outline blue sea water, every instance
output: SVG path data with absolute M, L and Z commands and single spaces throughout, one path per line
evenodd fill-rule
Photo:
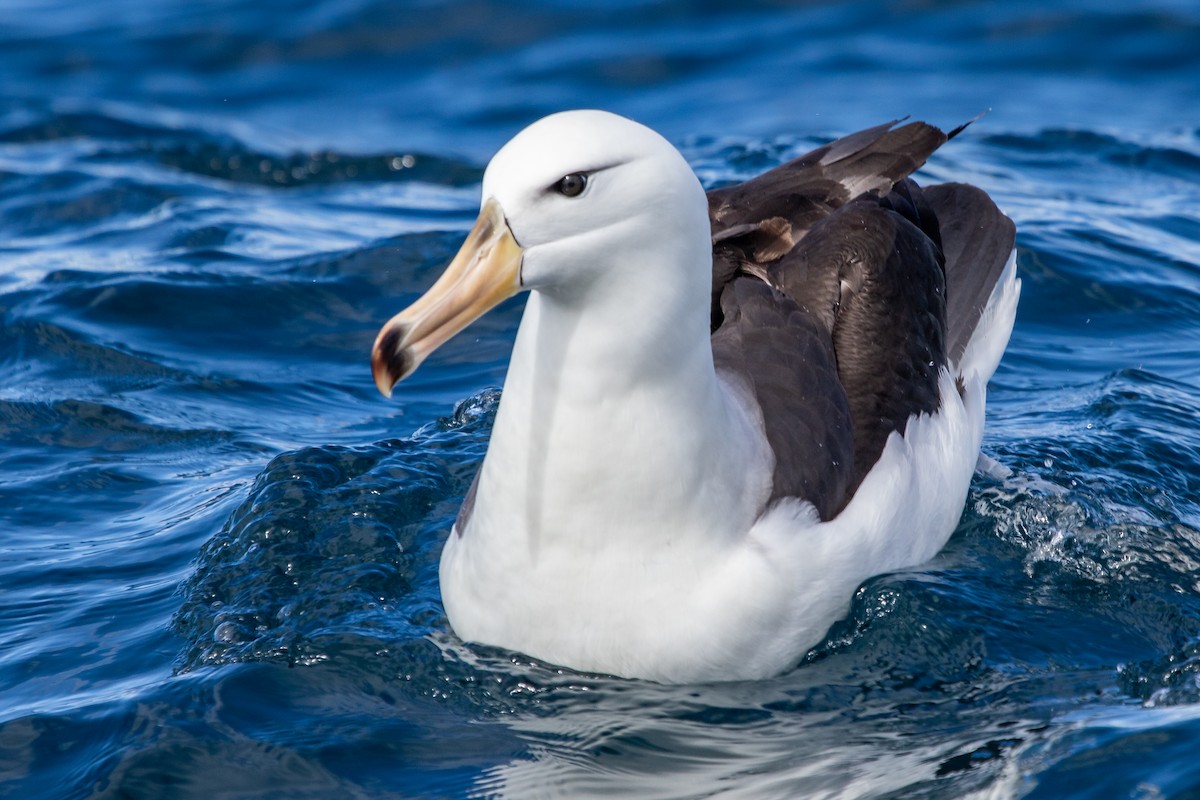
M 1191 0 L 1012 2 L 613 3 L 283 0 L 5 0 L 0 22 L 0 796 L 25 798 L 462 797 L 468 796 L 1200 798 L 1200 6 Z M 538 116 L 567 107 L 603 107 L 641 119 L 678 144 L 707 184 L 749 176 L 830 137 L 908 114 L 948 127 L 992 109 L 922 170 L 921 180 L 966 180 L 986 188 L 1016 221 L 1024 294 L 1010 348 L 991 386 L 984 450 L 1013 474 L 976 478 L 957 534 L 929 565 L 867 581 L 846 618 L 793 670 L 771 681 L 672 687 L 573 672 L 455 639 L 441 611 L 435 570 L 440 547 L 485 446 L 521 304 L 514 299 L 452 341 L 386 401 L 373 387 L 366 358 L 377 327 L 433 281 L 473 220 L 486 159 L 511 135 Z

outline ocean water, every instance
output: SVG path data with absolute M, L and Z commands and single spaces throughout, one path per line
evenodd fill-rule
M 6 0 L 0 21 L 0 796 L 19 798 L 863 797 L 1200 798 L 1200 6 L 1191 0 L 1016 2 L 617 3 L 282 0 Z M 992 110 L 930 161 L 921 180 L 966 180 L 986 188 L 1016 221 L 1024 294 L 1010 348 L 991 386 L 984 450 L 1012 474 L 976 477 L 957 534 L 930 564 L 867 581 L 828 638 L 785 675 L 761 682 L 671 687 L 574 672 L 455 639 L 442 616 L 435 570 L 441 545 L 484 449 L 522 302 L 510 301 L 445 347 L 387 401 L 374 390 L 367 361 L 377 327 L 432 282 L 474 219 L 486 159 L 515 131 L 543 114 L 569 107 L 608 107 L 662 130 L 710 184 L 751 175 L 831 137 L 907 114 L 948 127 Z

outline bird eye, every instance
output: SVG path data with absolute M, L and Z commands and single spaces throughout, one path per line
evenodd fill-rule
M 573 173 L 565 176 L 556 183 L 554 188 L 561 194 L 566 197 L 571 198 L 576 197 L 582 193 L 586 187 L 587 183 L 587 175 L 583 173 Z

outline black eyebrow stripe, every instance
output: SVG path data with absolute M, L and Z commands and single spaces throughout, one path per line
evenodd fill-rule
M 558 186 L 562 179 L 569 175 L 576 174 L 582 174 L 588 179 L 597 174 L 617 167 L 628 162 L 615 162 L 589 169 L 581 169 L 565 173 L 552 181 L 544 190 L 546 192 L 556 192 Z

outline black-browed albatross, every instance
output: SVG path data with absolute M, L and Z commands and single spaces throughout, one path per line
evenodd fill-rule
M 501 646 L 570 668 L 674 683 L 759 678 L 791 668 L 845 611 L 857 586 L 867 577 L 927 561 L 946 543 L 961 514 L 982 438 L 986 386 L 1008 342 L 1019 294 L 1014 262 L 1014 226 L 981 190 L 960 183 L 920 188 L 908 177 L 949 137 L 927 123 L 887 123 L 835 141 L 744 183 L 705 192 L 681 153 L 651 129 L 607 112 L 571 111 L 541 119 L 517 135 L 491 160 L 484 177 L 482 211 L 460 252 L 428 293 L 382 327 L 372 353 L 374 379 L 385 395 L 439 346 L 502 299 L 530 290 L 484 461 L 442 553 L 440 576 L 445 611 L 455 632 L 465 640 Z

